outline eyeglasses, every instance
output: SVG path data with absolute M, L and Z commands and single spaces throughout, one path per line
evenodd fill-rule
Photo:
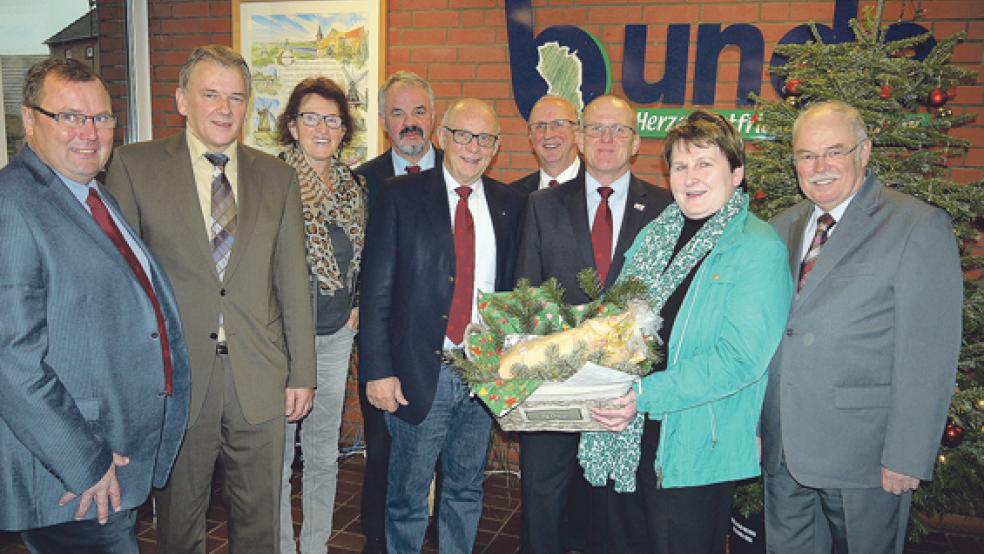
M 610 131 L 615 138 L 622 139 L 627 139 L 636 134 L 636 130 L 632 127 L 619 124 L 603 125 L 605 124 L 592 123 L 594 124 L 584 124 L 583 129 L 584 133 L 593 138 L 599 138 L 603 136 L 606 131 Z
M 75 112 L 63 112 L 55 113 L 44 109 L 36 105 L 29 105 L 30 108 L 64 125 L 71 127 L 83 127 L 87 121 L 91 120 L 96 128 L 103 129 L 114 129 L 117 123 L 117 118 L 113 115 L 109 113 L 103 113 L 92 115 L 88 115 Z
M 530 131 L 535 134 L 542 134 L 548 129 L 553 132 L 557 132 L 562 130 L 569 126 L 577 126 L 577 122 L 564 119 L 555 119 L 557 120 L 546 121 L 542 121 L 529 124 Z
M 467 145 L 471 143 L 473 139 L 477 139 L 478 146 L 485 148 L 490 148 L 494 146 L 499 139 L 498 135 L 486 133 L 482 133 L 476 134 L 464 129 L 453 129 L 446 126 L 442 127 L 451 134 L 454 142 L 461 145 Z
M 821 158 L 828 162 L 834 162 L 842 160 L 857 150 L 857 148 L 869 139 L 863 139 L 849 149 L 841 147 L 830 148 L 821 154 L 810 152 L 798 152 L 793 155 L 793 162 L 797 165 L 811 165 Z
M 301 121 L 304 126 L 311 128 L 317 128 L 321 123 L 323 121 L 328 129 L 339 129 L 344 125 L 341 117 L 334 114 L 324 115 L 313 112 L 302 112 L 297 114 L 296 118 Z

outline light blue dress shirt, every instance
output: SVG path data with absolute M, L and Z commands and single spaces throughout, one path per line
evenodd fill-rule
M 55 171 L 58 176 L 77 200 L 81 203 L 83 208 L 91 215 L 91 210 L 86 201 L 90 188 L 95 188 L 100 197 L 106 205 L 107 210 L 130 248 L 153 286 L 153 282 L 146 254 L 142 246 L 128 230 L 126 226 L 121 222 L 121 216 L 115 212 L 110 203 L 105 201 L 107 195 L 94 179 L 87 184 L 82 184 L 68 178 Z

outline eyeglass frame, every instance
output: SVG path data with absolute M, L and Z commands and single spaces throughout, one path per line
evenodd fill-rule
M 500 139 L 500 135 L 487 133 L 473 133 L 465 129 L 454 129 L 442 124 L 442 128 L 451 134 L 451 137 L 454 143 L 464 146 L 469 145 L 473 139 L 477 142 L 478 146 L 486 149 L 494 147 Z M 460 135 L 468 138 L 463 141 L 456 138 Z M 488 142 L 489 138 L 491 142 L 483 145 L 483 141 Z
M 329 114 L 325 115 L 315 112 L 298 112 L 293 119 L 300 120 L 301 124 L 308 128 L 315 129 L 322 124 L 322 121 L 328 129 L 335 130 L 344 128 L 345 124 L 343 118 L 337 114 Z M 304 118 L 309 115 L 320 118 L 312 125 L 305 121 Z M 329 118 L 337 120 L 337 126 L 332 126 L 329 122 Z
M 606 131 L 610 131 L 613 137 L 622 140 L 629 139 L 638 134 L 637 130 L 634 127 L 620 124 L 612 124 L 608 125 L 597 123 L 584 123 L 581 127 L 581 131 L 587 136 L 594 138 L 599 138 L 603 137 Z M 623 131 L 629 131 L 625 134 Z
M 97 114 L 91 115 L 75 112 L 51 112 L 37 105 L 30 104 L 27 107 L 44 115 L 65 126 L 75 128 L 81 128 L 85 126 L 87 122 L 91 120 L 95 128 L 100 129 L 115 129 L 119 119 L 111 113 L 105 112 Z M 96 118 L 104 117 L 109 125 L 100 125 Z M 77 124 L 75 120 L 81 120 Z
M 822 158 L 828 163 L 840 160 L 845 159 L 856 151 L 862 144 L 871 139 L 865 138 L 859 141 L 850 149 L 842 151 L 836 147 L 826 149 L 822 154 L 806 151 L 808 152 L 794 153 L 792 156 L 792 161 L 794 165 L 810 165 L 814 164 Z
M 547 121 L 541 121 L 528 124 L 529 131 L 534 134 L 543 134 L 549 127 L 549 131 L 558 132 L 569 126 L 577 128 L 579 124 L 575 121 L 561 118 Z

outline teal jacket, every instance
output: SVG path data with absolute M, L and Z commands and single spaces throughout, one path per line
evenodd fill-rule
M 669 339 L 666 370 L 646 376 L 639 385 L 637 409 L 662 422 L 655 469 L 664 488 L 697 486 L 752 477 L 761 473 L 755 437 L 766 386 L 766 369 L 782 337 L 793 294 L 786 247 L 771 226 L 744 210 L 729 222 L 719 240 L 697 271 L 675 320 Z M 641 241 L 636 241 L 625 256 L 630 260 Z

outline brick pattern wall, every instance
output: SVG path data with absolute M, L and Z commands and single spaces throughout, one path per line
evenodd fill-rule
M 503 135 L 502 146 L 489 174 L 508 182 L 535 169 L 525 125 L 512 98 L 505 17 L 504 0 L 387 0 L 386 74 L 399 69 L 414 70 L 434 84 L 439 115 L 449 100 L 463 96 L 477 96 L 493 102 L 500 117 Z M 579 25 L 601 40 L 612 63 L 613 92 L 621 94 L 624 25 L 643 22 L 649 25 L 646 76 L 651 80 L 660 79 L 668 23 L 691 23 L 691 35 L 689 79 L 693 72 L 697 23 L 751 23 L 763 31 L 767 61 L 777 40 L 791 28 L 810 19 L 831 25 L 835 1 L 735 0 L 534 0 L 534 33 L 552 25 Z M 232 44 L 232 5 L 230 1 L 150 0 L 150 31 L 154 129 L 155 137 L 171 135 L 183 126 L 183 119 L 175 110 L 174 95 L 179 67 L 193 46 L 209 43 Z M 884 21 L 910 18 L 916 6 L 925 10 L 918 22 L 942 38 L 964 30 L 969 37 L 955 49 L 953 61 L 976 72 L 978 81 L 958 87 L 957 98 L 948 104 L 957 113 L 976 113 L 977 122 L 952 132 L 974 143 L 968 154 L 950 160 L 951 178 L 965 184 L 984 180 L 984 14 L 979 0 L 885 0 Z M 116 110 L 122 111 L 125 54 L 121 49 L 122 0 L 99 0 L 103 56 L 103 75 L 109 79 Z M 646 139 L 632 170 L 652 182 L 665 184 L 666 167 L 661 158 L 662 142 Z M 721 53 L 717 94 L 719 108 L 733 108 L 738 66 L 738 52 L 732 48 Z M 354 436 L 358 414 L 351 394 L 346 409 L 346 437 Z M 773 95 L 765 66 L 762 92 Z M 692 84 L 688 83 L 686 99 L 692 98 Z M 862 7 L 876 3 L 863 0 Z

